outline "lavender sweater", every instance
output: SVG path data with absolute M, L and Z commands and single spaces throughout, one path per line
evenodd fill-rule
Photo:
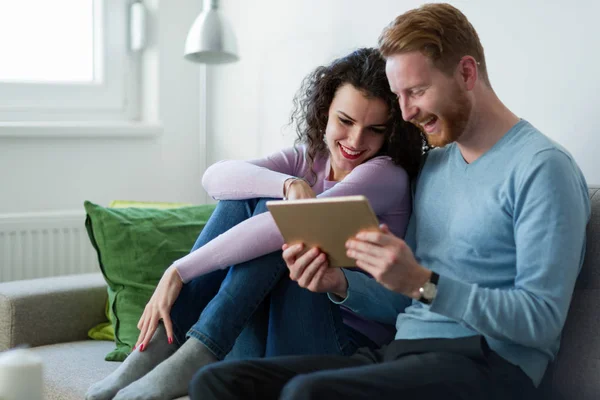
M 367 197 L 380 222 L 387 224 L 392 232 L 400 237 L 404 236 L 411 210 L 411 199 L 409 179 L 405 171 L 393 163 L 390 157 L 380 155 L 358 166 L 340 182 L 328 181 L 330 166 L 329 157 L 316 157 L 312 168 L 316 174 L 316 181 L 312 187 L 318 198 L 352 195 L 363 195 Z M 265 158 L 248 161 L 227 160 L 219 162 L 208 168 L 203 177 L 203 186 L 210 196 L 217 200 L 233 200 L 255 198 L 282 198 L 284 180 L 293 177 L 311 178 L 304 147 L 285 149 Z M 249 218 L 197 250 L 174 262 L 174 266 L 184 282 L 207 273 L 256 258 L 281 249 L 284 241 L 269 212 Z M 344 322 L 379 344 L 391 338 L 388 331 L 377 323 L 365 320 L 347 309 L 343 309 Z

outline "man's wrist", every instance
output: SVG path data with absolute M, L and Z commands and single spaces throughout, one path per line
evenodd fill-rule
M 429 282 L 432 276 L 432 271 L 426 268 L 419 265 L 419 267 L 414 276 L 414 279 L 410 280 L 412 281 L 409 297 L 419 300 L 422 294 L 421 295 L 420 289 L 428 282 Z
M 348 295 L 348 282 L 346 276 L 342 272 L 342 279 L 341 279 L 339 287 L 332 291 L 330 293 L 334 295 L 342 301 L 346 299 Z

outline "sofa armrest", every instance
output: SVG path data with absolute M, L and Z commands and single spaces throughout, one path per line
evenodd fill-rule
M 0 283 L 0 351 L 22 344 L 36 346 L 81 340 L 85 340 L 89 329 L 99 323 L 107 321 L 104 314 L 107 297 L 106 285 L 100 273 L 93 273 Z

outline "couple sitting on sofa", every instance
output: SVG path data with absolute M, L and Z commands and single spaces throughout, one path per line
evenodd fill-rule
M 141 399 L 174 398 L 190 391 L 191 399 L 364 397 L 373 392 L 384 398 L 526 398 L 533 394 L 557 348 L 574 284 L 583 260 L 589 204 L 585 179 L 569 154 L 503 105 L 490 86 L 483 51 L 475 30 L 460 11 L 446 4 L 426 5 L 399 16 L 381 35 L 378 50 L 362 49 L 316 70 L 305 79 L 293 116 L 298 128 L 300 146 L 257 161 L 217 163 L 206 172 L 203 183 L 211 196 L 221 200 L 190 254 L 167 268 L 139 322 L 140 335 L 134 351 L 115 372 L 88 390 L 87 399 Z M 265 198 L 308 198 L 365 194 L 382 223 L 380 232 L 363 232 L 347 242 L 347 252 L 360 270 L 328 268 L 326 256 L 315 248 L 301 255 L 302 245 L 286 246 L 265 206 Z M 248 352 L 266 359 L 221 361 L 236 342 L 266 332 Z M 268 298 L 268 329 L 244 330 Z M 417 125 L 436 149 L 429 151 L 417 178 L 424 143 Z M 396 323 L 395 340 L 391 341 L 389 325 Z M 415 179 L 414 194 L 409 190 L 411 179 Z

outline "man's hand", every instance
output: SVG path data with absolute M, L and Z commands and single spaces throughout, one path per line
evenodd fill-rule
M 326 255 L 315 247 L 300 256 L 305 245 L 301 244 L 289 245 L 284 243 L 283 248 L 283 258 L 290 272 L 290 278 L 298 283 L 302 287 L 314 292 L 329 292 L 334 294 L 343 299 L 347 296 L 348 283 L 341 269 L 329 267 Z
M 431 278 L 431 271 L 421 266 L 416 260 L 409 246 L 401 239 L 392 234 L 386 225 L 381 225 L 381 231 L 363 231 L 358 233 L 355 238 L 348 240 L 346 244 L 348 257 L 355 259 L 357 266 L 372 275 L 374 279 L 388 289 L 416 299 L 420 298 L 419 289 Z
M 284 183 L 284 195 L 286 199 L 290 200 L 294 200 L 315 198 L 316 196 L 313 190 L 310 186 L 305 180 L 297 178 L 288 178 Z

